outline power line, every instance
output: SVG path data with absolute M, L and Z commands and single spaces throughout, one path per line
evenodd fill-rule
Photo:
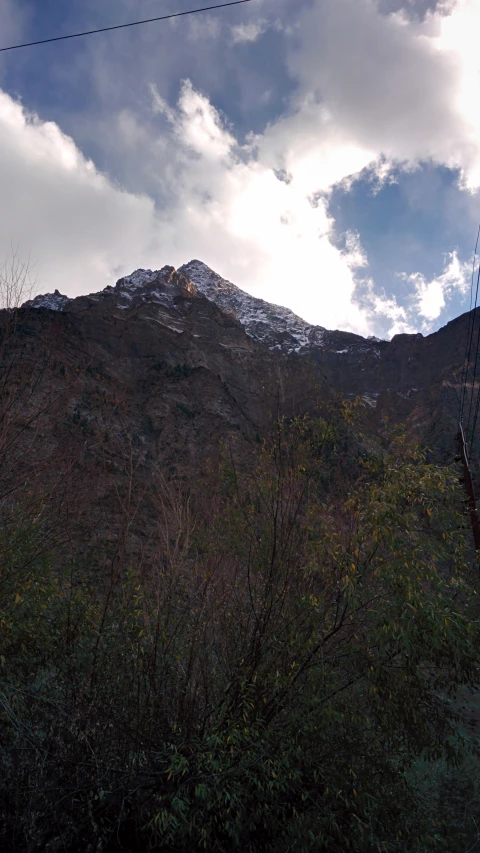
M 473 337 L 472 310 L 473 287 L 474 283 L 475 265 L 478 244 L 480 236 L 480 225 L 479 227 L 475 247 L 472 268 L 470 295 L 469 318 L 467 336 L 467 341 L 462 372 L 462 380 L 461 397 L 459 419 L 460 423 L 463 423 L 463 419 L 468 370 L 470 359 L 471 348 Z M 478 280 L 477 282 L 477 295 L 478 293 Z
M 480 345 L 480 320 L 477 335 L 477 344 L 472 385 L 471 399 L 467 427 L 467 433 L 469 428 L 475 385 L 475 379 L 478 360 L 478 356 Z M 478 416 L 480 404 L 480 385 L 477 394 L 477 400 L 470 441 L 471 453 L 473 450 L 474 434 Z M 479 268 L 477 282 L 477 292 L 478 290 L 478 284 L 480 277 L 480 266 Z
M 480 406 L 480 386 L 478 391 L 470 442 L 470 450 L 468 450 L 468 434 L 471 418 L 480 343 L 480 322 L 478 329 L 475 356 L 473 366 L 473 375 L 467 426 L 465 435 L 463 424 L 463 420 L 467 391 L 468 374 L 474 334 L 475 319 L 480 281 L 480 264 L 478 271 L 474 306 L 472 311 L 473 288 L 478 245 L 480 237 L 480 227 L 479 225 L 472 267 L 472 275 L 470 293 L 469 319 L 467 335 L 467 341 L 462 376 L 461 396 L 459 418 L 459 429 L 458 436 L 460 455 L 455 458 L 463 462 L 463 480 L 465 484 L 476 553 L 480 553 L 480 521 L 477 511 L 474 485 L 469 460 L 474 461 L 473 454 L 474 435 Z
M 475 383 L 477 372 L 478 362 L 478 358 L 480 347 L 480 322 L 479 324 L 477 334 L 477 340 L 475 356 L 473 364 L 473 371 L 472 384 L 468 416 L 467 425 L 467 443 L 468 441 L 468 434 L 470 426 L 470 421 L 473 409 L 473 401 L 475 390 Z M 470 449 L 468 453 L 469 460 L 471 456 L 473 448 L 473 429 L 470 440 Z M 480 279 L 480 268 L 478 278 Z
M 93 34 L 126 28 L 154 22 L 162 21 L 184 16 L 242 4 L 244 3 L 251 2 L 251 0 L 231 0 L 228 2 L 196 9 L 175 13 L 129 23 L 106 27 L 63 36 L 56 37 L 0 48 L 1 52 L 63 40 L 87 36 Z
M 471 446 L 471 452 L 473 452 L 473 446 L 475 431 L 479 413 L 480 407 L 480 386 L 477 395 L 477 399 L 475 412 L 472 429 L 470 442 Z
M 478 364 L 478 358 L 480 346 L 480 321 L 479 321 L 475 356 L 473 364 L 473 374 L 467 425 L 467 443 L 468 441 L 468 435 L 472 410 L 475 387 L 475 382 Z M 474 312 L 473 310 L 472 329 L 471 339 L 473 343 L 473 336 L 475 321 L 475 312 L 477 305 L 477 301 L 480 279 L 480 265 L 479 268 L 477 278 L 477 282 Z M 471 439 L 470 448 L 468 455 L 470 457 L 473 446 L 473 430 Z M 467 375 L 468 373 L 468 364 L 467 366 Z
M 472 274 L 470 294 L 469 318 L 467 336 L 467 341 L 464 365 L 462 373 L 462 385 L 460 411 L 459 421 L 463 425 L 463 418 L 465 410 L 466 398 L 468 395 L 467 389 L 468 377 L 475 325 L 475 314 L 477 306 L 480 280 L 480 265 L 478 271 L 474 305 L 472 311 L 472 305 L 473 289 L 477 251 L 480 235 L 480 226 L 479 226 L 475 248 L 472 269 Z M 480 342 L 480 324 L 477 334 L 477 341 L 476 352 L 473 364 L 473 375 L 466 431 L 466 440 L 467 454 L 470 459 L 473 442 L 473 430 L 470 451 L 468 451 L 468 439 L 471 415 L 472 411 L 476 375 L 478 363 L 478 357 Z

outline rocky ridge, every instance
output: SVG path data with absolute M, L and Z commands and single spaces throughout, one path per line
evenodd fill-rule
M 19 387 L 43 365 L 35 390 L 42 419 L 36 421 L 32 445 L 41 440 L 43 451 L 56 459 L 74 453 L 88 497 L 85 501 L 87 531 L 94 522 L 100 532 L 109 528 L 116 503 L 111 493 L 112 481 L 118 494 L 127 489 L 130 451 L 133 455 L 141 489 L 150 481 L 152 471 L 160 471 L 187 483 L 199 481 L 224 444 L 234 444 L 244 452 L 262 437 L 277 415 L 289 417 L 309 412 L 313 414 L 342 399 L 361 398 L 364 436 L 376 442 L 384 436 L 386 423 L 405 423 L 411 435 L 431 447 L 430 460 L 443 465 L 455 458 L 459 403 L 469 314 L 462 315 L 432 335 L 397 335 L 389 342 L 309 325 L 292 312 L 250 296 L 196 260 L 176 270 L 171 265 L 155 271 L 139 269 L 100 292 L 71 299 L 57 292 L 36 297 L 17 312 L 15 332 L 3 354 L 14 365 Z M 0 312 L 0 334 L 9 321 L 7 312 Z M 41 401 L 49 398 L 58 402 L 51 408 Z M 28 421 L 28 410 L 19 414 Z M 142 542 L 142 524 L 137 534 Z M 480 322 L 479 308 L 474 320 Z
M 264 385 L 260 374 L 273 371 L 277 377 L 277 396 L 310 399 L 312 387 L 323 389 L 322 394 L 338 392 L 347 398 L 361 397 L 366 408 L 371 411 L 372 429 L 376 431 L 385 418 L 406 422 L 416 436 L 435 443 L 438 459 L 451 459 L 455 452 L 455 435 L 468 315 L 463 315 L 432 335 L 396 335 L 389 341 L 363 337 L 347 332 L 330 330 L 307 323 L 288 309 L 265 302 L 246 293 L 199 261 L 193 260 L 176 270 L 168 265 L 159 270 L 138 269 L 100 292 L 71 299 L 58 293 L 37 296 L 27 306 L 81 319 L 84 326 L 87 312 L 91 315 L 87 324 L 93 328 L 104 314 L 126 321 L 122 324 L 130 353 L 145 351 L 142 339 L 148 339 L 151 354 L 157 345 L 166 353 L 165 362 L 173 361 L 173 349 L 182 349 L 184 362 L 194 368 L 217 363 L 220 352 L 228 352 L 235 365 L 236 376 L 242 371 L 243 401 L 249 398 L 249 372 L 253 367 L 244 360 L 254 358 L 259 384 Z M 294 379 L 302 372 L 310 377 L 306 386 Z M 257 400 L 255 417 L 260 417 L 261 404 Z M 119 341 L 109 341 L 109 347 L 118 349 Z M 170 339 L 172 335 L 177 341 L 174 348 Z
M 200 261 L 193 260 L 179 268 L 176 272 L 185 279 L 200 293 L 239 322 L 250 337 L 271 349 L 285 354 L 306 352 L 320 347 L 342 354 L 349 352 L 351 348 L 380 354 L 377 344 L 383 343 L 376 337 L 365 338 L 348 333 L 339 333 L 345 336 L 339 341 L 337 332 L 332 332 L 323 327 L 310 324 L 296 315 L 290 309 L 270 303 L 250 295 L 222 277 Z M 109 286 L 99 293 L 71 299 L 59 293 L 40 295 L 28 303 L 32 307 L 63 311 L 68 306 L 80 299 L 89 299 L 97 302 L 106 299 L 114 302 L 117 308 L 126 309 L 148 302 L 172 306 L 178 279 L 172 279 L 173 267 L 166 266 L 159 270 L 139 269 L 117 281 L 115 287 Z M 340 345 L 341 349 L 334 348 Z

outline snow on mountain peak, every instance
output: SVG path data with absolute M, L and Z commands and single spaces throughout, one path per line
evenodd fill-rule
M 147 269 L 139 268 L 131 274 L 120 279 L 117 283 L 117 287 L 137 288 L 142 287 L 153 282 L 158 277 L 159 271 L 154 271 Z
M 270 303 L 250 295 L 216 273 L 200 260 L 192 260 L 177 270 L 191 281 L 204 296 L 218 305 L 223 310 L 233 314 L 244 327 L 248 335 L 272 349 L 277 349 L 283 352 L 298 352 L 313 345 L 320 345 L 323 340 L 323 334 L 326 330 L 322 327 L 311 325 L 293 313 L 290 309 Z
M 56 289 L 53 294 L 49 293 L 36 296 L 34 299 L 30 300 L 25 304 L 35 309 L 44 308 L 55 311 L 62 311 L 66 305 L 68 303 L 72 301 L 69 297 L 63 295 Z
M 347 353 L 352 347 L 357 353 L 371 351 L 380 357 L 379 339 L 372 336 L 366 340 L 357 335 L 340 332 L 331 332 L 320 326 L 311 325 L 288 308 L 273 304 L 247 293 L 218 274 L 204 263 L 195 259 L 179 268 L 176 272 L 192 284 L 196 291 L 215 304 L 224 312 L 234 317 L 243 327 L 249 336 L 269 348 L 286 354 L 307 352 L 317 348 L 327 349 L 339 353 Z M 114 287 L 109 285 L 102 291 L 86 298 L 96 303 L 113 300 L 117 309 L 129 310 L 148 303 L 163 305 L 175 311 L 175 297 L 179 282 L 174 267 L 165 266 L 158 270 L 140 268 L 119 279 Z M 76 301 L 57 292 L 38 296 L 28 303 L 31 307 L 62 311 L 67 304 Z

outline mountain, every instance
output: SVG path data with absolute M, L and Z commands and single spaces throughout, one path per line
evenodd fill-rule
M 364 466 L 366 454 L 390 447 L 387 423 L 405 423 L 411 435 L 431 445 L 430 460 L 439 465 L 453 460 L 467 333 L 480 314 L 463 315 L 432 335 L 398 335 L 388 342 L 310 326 L 289 311 L 252 298 L 196 260 L 178 269 L 138 270 L 101 292 L 70 299 L 57 292 L 37 297 L 16 311 L 0 311 L 0 563 L 2 567 L 1 723 L 4 785 L 0 785 L 0 832 L 5 850 L 153 850 L 248 850 L 324 849 L 373 849 L 394 820 L 389 850 L 410 849 L 420 831 L 443 840 L 444 789 L 449 793 L 444 849 L 470 849 L 477 836 L 477 822 L 466 825 L 479 765 L 461 764 L 454 778 L 439 749 L 453 748 L 456 725 L 463 739 L 478 734 L 477 649 L 475 587 L 462 563 L 461 521 L 452 514 L 463 498 L 443 473 L 418 464 L 402 446 L 384 466 Z M 269 428 L 303 413 L 326 418 L 334 429 L 299 418 L 292 430 L 277 428 L 264 445 Z M 431 756 L 433 788 L 412 771 L 404 761 Z M 345 424 L 343 402 L 359 396 L 355 422 Z
M 57 293 L 38 296 L 25 306 L 68 316 L 79 330 L 86 324 L 85 315 L 89 311 L 89 335 L 95 336 L 94 328 L 108 316 L 113 327 L 106 332 L 103 345 L 117 351 L 121 341 L 129 341 L 124 357 L 138 365 L 138 353 L 147 349 L 151 358 L 157 344 L 167 364 L 172 364 L 180 350 L 190 370 L 200 368 L 211 372 L 210 365 L 228 352 L 236 365 L 243 403 L 248 408 L 252 406 L 255 385 L 248 374 L 251 370 L 271 383 L 270 371 L 282 377 L 280 396 L 295 395 L 293 389 L 285 390 L 291 374 L 301 370 L 309 374 L 311 388 L 320 381 L 324 391 L 338 392 L 348 397 L 360 396 L 375 415 L 372 428 L 376 429 L 386 416 L 395 421 L 404 420 L 417 437 L 433 442 L 435 458 L 445 461 L 454 455 L 461 379 L 469 315 L 463 315 L 432 335 L 395 335 L 390 342 L 329 329 L 309 324 L 289 310 L 253 297 L 226 280 L 198 260 L 192 260 L 175 271 L 170 265 L 158 270 L 139 269 L 98 293 L 71 299 Z M 312 390 L 293 379 L 297 394 L 309 396 Z M 170 344 L 166 338 L 172 331 L 178 339 Z M 205 334 L 207 316 L 214 327 Z M 254 409 L 259 419 L 261 405 L 258 399 Z M 252 365 L 246 363 L 246 352 L 252 358 Z M 267 393 L 263 409 L 269 405 Z
M 346 344 L 348 349 L 335 350 L 341 353 L 354 349 L 375 349 L 375 344 L 380 343 L 379 338 L 371 337 L 367 339 L 348 333 L 340 333 L 347 338 L 338 337 L 339 333 L 327 331 L 324 327 L 311 325 L 293 313 L 290 309 L 275 305 L 250 295 L 223 278 L 199 260 L 193 260 L 178 269 L 178 274 L 186 279 L 201 294 L 239 322 L 249 336 L 273 350 L 286 354 L 294 352 L 305 353 L 317 347 L 334 350 L 335 346 Z M 160 270 L 139 269 L 117 281 L 115 288 L 109 286 L 99 294 L 91 294 L 89 298 L 95 300 L 105 299 L 114 300 L 117 307 L 130 308 L 145 302 L 169 304 L 174 291 L 169 285 L 173 280 L 169 277 L 174 268 L 166 266 Z M 52 294 L 39 295 L 28 304 L 35 308 L 43 307 L 52 310 L 64 310 L 67 305 L 76 301 L 56 292 Z
M 218 459 L 221 446 L 234 444 L 243 455 L 260 439 L 278 415 L 289 417 L 305 413 L 325 413 L 332 404 L 338 408 L 341 399 L 361 398 L 362 429 L 368 441 L 383 441 L 386 424 L 404 423 L 412 437 L 427 444 L 429 460 L 439 464 L 451 463 L 457 451 L 458 414 L 469 314 L 464 314 L 430 336 L 397 334 L 390 342 L 310 325 L 288 310 L 249 296 L 197 260 L 176 269 L 168 265 L 157 271 L 139 269 L 98 293 L 72 298 L 56 293 L 37 296 L 16 312 L 14 334 L 7 334 L 12 318 L 7 312 L 0 312 L 3 341 L 0 346 L 2 375 L 18 390 L 11 421 L 21 424 L 22 441 L 36 472 L 38 458 L 55 460 L 55 469 L 77 470 L 74 515 L 82 518 L 86 537 L 93 526 L 100 538 L 111 532 L 114 515 L 120 530 L 119 496 L 129 493 L 133 469 L 137 491 L 146 491 L 154 473 L 173 477 L 187 485 L 198 482 Z M 138 523 L 138 540 L 144 548 L 147 526 L 144 515 Z M 475 471 L 476 485 L 480 485 L 480 472 Z M 480 322 L 479 308 L 473 322 Z

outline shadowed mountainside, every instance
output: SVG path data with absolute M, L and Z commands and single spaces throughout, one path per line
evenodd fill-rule
M 249 297 L 196 260 L 177 271 L 168 266 L 157 272 L 139 270 L 98 294 L 69 299 L 58 294 L 37 297 L 17 311 L 15 332 L 6 339 L 5 330 L 11 326 L 8 312 L 0 312 L 4 331 L 3 368 L 11 387 L 32 386 L 29 396 L 19 395 L 14 418 L 26 423 L 24 441 L 31 458 L 69 459 L 84 486 L 85 499 L 75 501 L 75 514 L 80 518 L 80 506 L 85 508 L 85 536 L 95 516 L 95 530 L 112 530 L 112 518 L 134 478 L 138 490 L 147 489 L 154 471 L 192 485 L 216 463 L 222 443 L 245 447 L 261 439 L 273 419 L 326 410 L 327 406 L 360 396 L 363 403 L 363 430 L 374 440 L 381 440 L 386 423 L 405 423 L 410 433 L 433 448 L 429 458 L 441 464 L 451 462 L 455 454 L 461 377 L 469 314 L 463 315 L 432 335 L 397 335 L 389 342 L 310 326 L 290 312 Z

